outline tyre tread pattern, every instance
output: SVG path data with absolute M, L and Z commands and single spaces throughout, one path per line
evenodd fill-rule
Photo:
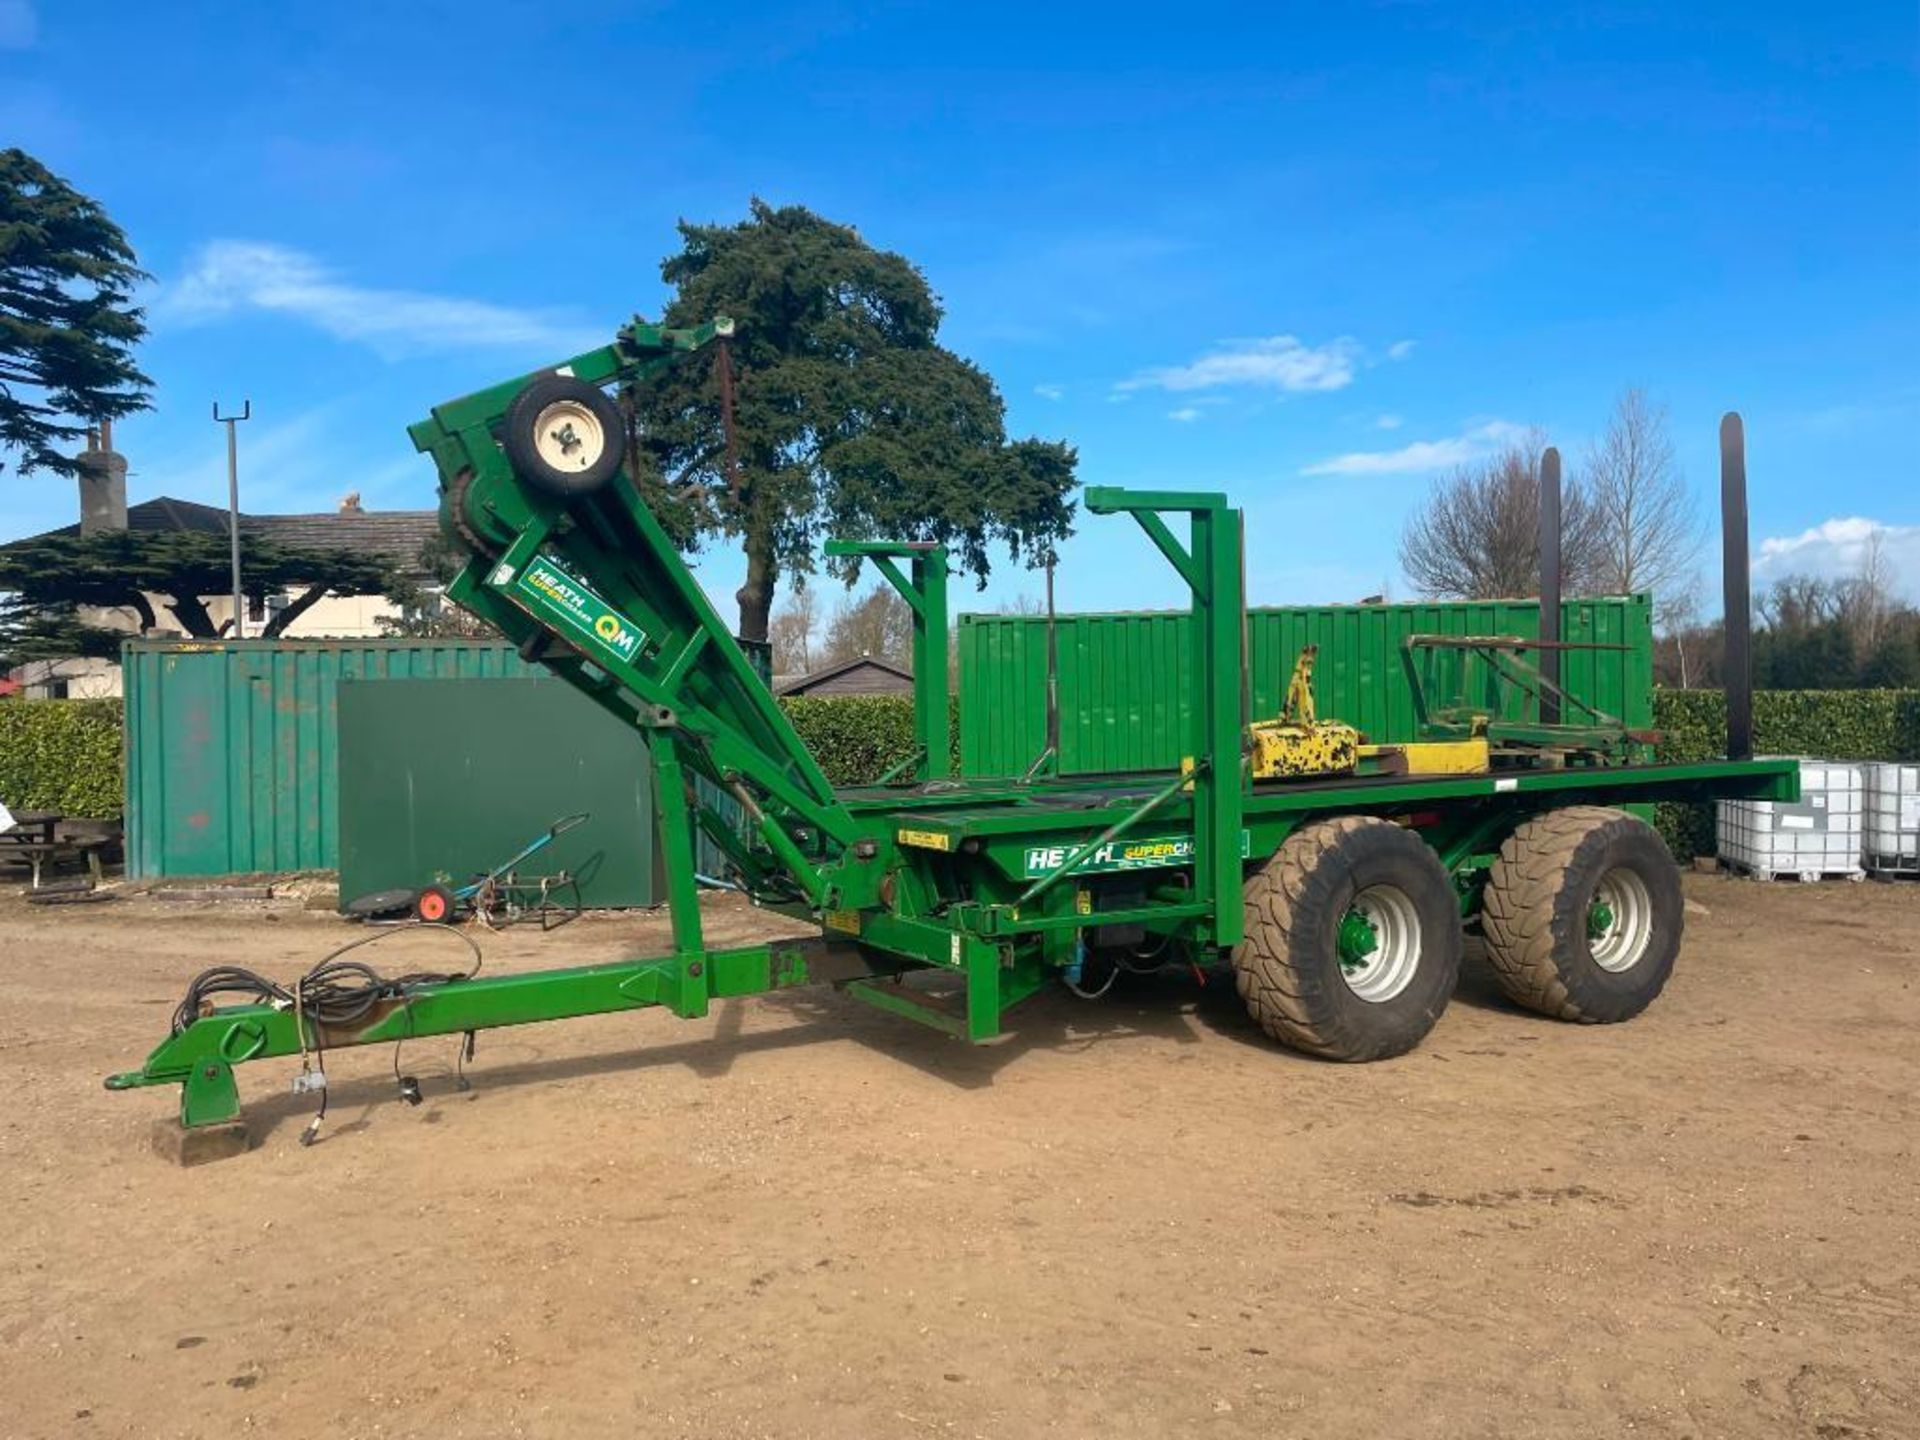
M 1342 1022 L 1341 1010 L 1326 994 L 1322 977 L 1296 963 L 1291 951 L 1305 916 L 1324 913 L 1332 905 L 1338 867 L 1325 863 L 1358 833 L 1372 827 L 1404 834 L 1397 826 L 1371 816 L 1345 816 L 1305 826 L 1287 838 L 1265 865 L 1251 875 L 1243 886 L 1245 925 L 1243 942 L 1232 952 L 1237 991 L 1254 1019 L 1269 1036 L 1295 1050 L 1344 1062 L 1383 1059 L 1410 1050 L 1426 1032 L 1399 1039 L 1358 1033 Z M 1436 937 L 1435 964 L 1446 963 L 1444 942 Z M 1425 851 L 1444 885 L 1446 879 L 1437 857 Z M 1457 936 L 1452 958 L 1457 966 Z
M 1617 826 L 1642 827 L 1642 821 L 1614 807 L 1571 806 L 1547 812 L 1518 826 L 1501 846 L 1482 894 L 1481 921 L 1487 956 L 1501 989 L 1512 1001 L 1541 1014 L 1573 1023 L 1598 1023 L 1607 1018 L 1586 1010 L 1570 991 L 1561 968 L 1554 925 L 1563 891 L 1575 876 L 1578 851 L 1598 832 Z

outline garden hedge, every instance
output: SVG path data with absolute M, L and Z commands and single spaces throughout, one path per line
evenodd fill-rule
M 118 699 L 78 700 L 26 700 L 11 698 L 0 701 L 0 800 L 13 810 L 53 810 L 69 816 L 102 819 L 119 817 L 123 806 L 122 743 L 122 705 Z
M 1754 692 L 1754 746 L 1758 754 L 1813 756 L 1841 760 L 1920 760 L 1920 690 L 1776 690 Z M 1725 741 L 1725 700 L 1722 691 L 1660 690 L 1655 694 L 1654 725 L 1664 736 L 1657 758 L 1679 762 L 1722 755 Z M 1658 825 L 1680 859 L 1715 851 L 1713 806 L 1662 805 Z
M 873 696 L 788 697 L 778 702 L 832 783 L 843 786 L 871 783 L 915 753 L 912 699 L 902 696 Z M 956 769 L 958 764 L 957 704 L 950 712 L 949 735 Z

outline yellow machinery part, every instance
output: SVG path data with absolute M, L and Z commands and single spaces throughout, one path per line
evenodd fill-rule
M 1359 758 L 1384 761 L 1392 765 L 1392 773 L 1412 775 L 1471 775 L 1488 773 L 1490 769 L 1490 748 L 1486 737 L 1476 737 L 1467 740 L 1362 746 L 1359 750 Z
M 1282 717 L 1274 721 L 1256 722 L 1249 727 L 1251 773 L 1255 780 L 1352 774 L 1358 764 L 1361 740 L 1357 729 L 1342 722 L 1317 720 L 1312 689 L 1312 674 L 1318 647 L 1310 644 L 1301 650 L 1291 675 Z
M 1355 771 L 1361 750 L 1359 733 L 1352 727 L 1338 722 L 1315 722 L 1305 725 L 1282 721 L 1270 721 L 1250 725 L 1252 775 L 1256 780 L 1347 774 Z
M 1281 720 L 1310 729 L 1315 726 L 1317 719 L 1315 703 L 1312 687 L 1312 676 L 1317 653 L 1317 644 L 1307 644 L 1299 654 L 1291 674 Z
M 1489 741 L 1483 736 L 1454 741 L 1413 742 L 1402 744 L 1362 744 L 1360 734 L 1351 724 L 1317 719 L 1312 689 L 1312 673 L 1318 647 L 1308 645 L 1298 656 L 1290 681 L 1283 716 L 1279 719 L 1249 725 L 1251 775 L 1256 780 L 1304 778 L 1350 774 L 1364 767 L 1370 773 L 1444 776 L 1486 774 L 1491 769 Z

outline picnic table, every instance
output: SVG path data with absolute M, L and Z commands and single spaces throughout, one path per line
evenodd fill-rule
M 64 860 L 84 860 L 95 886 L 102 882 L 100 851 L 110 842 L 104 837 L 73 838 L 60 836 L 57 829 L 65 816 L 53 811 L 14 811 L 12 828 L 0 830 L 0 861 L 14 860 L 24 863 L 31 869 L 31 889 L 42 889 L 43 871 L 51 864 L 56 867 Z

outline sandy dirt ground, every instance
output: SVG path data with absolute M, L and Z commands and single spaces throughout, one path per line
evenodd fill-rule
M 386 1046 L 333 1056 L 333 1110 L 322 1144 L 296 1144 L 312 1102 L 287 1093 L 292 1061 L 242 1067 L 257 1146 L 245 1156 L 182 1171 L 149 1151 L 149 1126 L 175 1104 L 172 1090 L 104 1093 L 99 1078 L 145 1056 L 192 971 L 219 960 L 291 977 L 351 933 L 333 918 L 270 905 L 184 906 L 144 900 L 54 910 L 0 900 L 0 1435 L 24 1437 L 1099 1437 L 1920 1436 L 1920 886 L 1789 886 L 1690 876 L 1690 940 L 1666 997 L 1625 1027 L 1572 1028 L 1513 1010 L 1476 965 L 1428 1044 L 1397 1062 L 1349 1068 L 1292 1057 L 1258 1036 L 1225 983 L 1181 974 L 1130 983 L 1099 1004 L 1043 994 L 1017 1012 L 1017 1034 L 974 1050 L 828 991 L 723 1003 L 702 1023 L 649 1013 L 481 1034 L 470 1095 L 451 1088 L 452 1039 L 407 1047 L 427 1103 L 399 1104 Z M 606 959 L 660 945 L 662 920 L 631 916 L 482 940 L 493 969 Z M 375 951 L 382 968 L 449 960 L 413 935 Z M 722 904 L 718 932 L 747 934 L 757 917 Z

